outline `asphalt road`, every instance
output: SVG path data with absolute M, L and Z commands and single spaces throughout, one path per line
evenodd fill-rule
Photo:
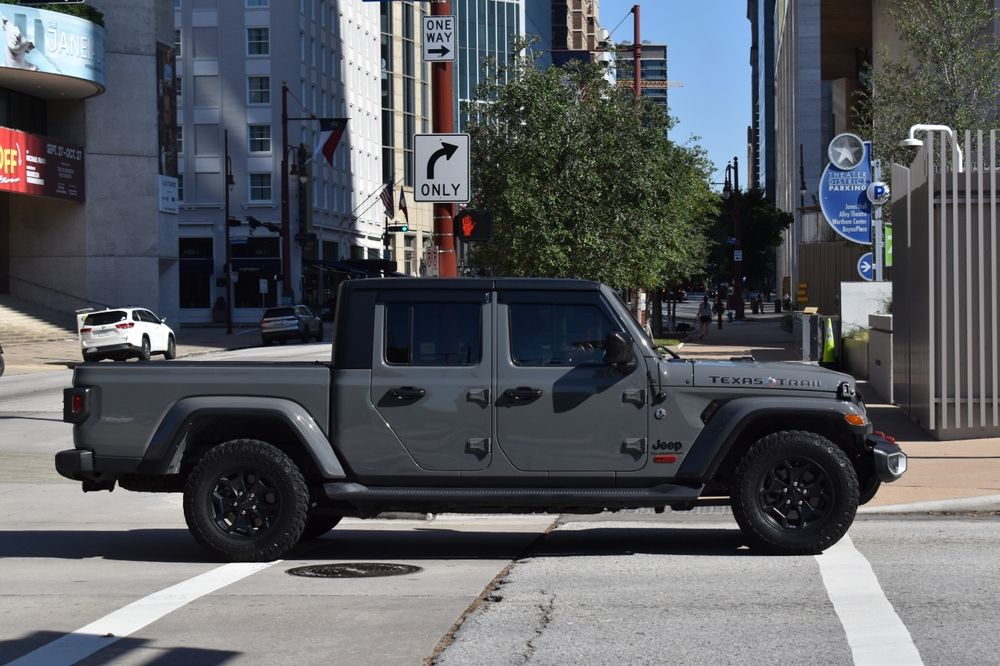
M 1000 521 L 996 515 L 919 517 L 861 516 L 845 540 L 819 557 L 766 557 L 746 550 L 730 515 L 722 509 L 685 514 L 641 512 L 560 518 L 557 530 L 546 534 L 555 517 L 459 516 L 420 520 L 347 521 L 320 540 L 296 548 L 285 561 L 269 565 L 221 565 L 207 560 L 184 528 L 179 496 L 125 492 L 82 494 L 78 485 L 55 475 L 51 454 L 72 445 L 71 429 L 61 422 L 61 389 L 71 381 L 69 371 L 3 378 L 0 394 L 0 662 L 30 663 L 197 664 L 282 663 L 419 664 L 443 647 L 441 664 L 677 663 L 690 664 L 768 662 L 814 664 L 992 664 L 1000 648 L 999 560 Z M 293 577 L 286 572 L 297 565 L 390 561 L 418 566 L 419 572 L 391 578 L 313 579 Z M 200 356 L 196 358 L 323 360 L 328 345 L 289 345 Z

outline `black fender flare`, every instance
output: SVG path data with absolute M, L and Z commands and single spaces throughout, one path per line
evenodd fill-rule
M 199 396 L 180 399 L 164 415 L 149 441 L 142 461 L 137 471 L 142 474 L 177 474 L 180 470 L 180 465 L 188 443 L 188 435 L 195 423 L 211 417 L 264 417 L 280 421 L 289 427 L 312 460 L 324 479 L 346 479 L 345 471 L 330 442 L 314 419 L 302 405 L 290 400 L 271 397 L 239 396 Z
M 748 396 L 728 400 L 714 412 L 692 445 L 688 454 L 678 471 L 677 478 L 703 481 L 711 478 L 745 430 L 760 418 L 775 419 L 788 416 L 814 418 L 825 422 L 838 421 L 861 441 L 873 429 L 863 408 L 856 403 L 832 398 L 779 396 L 765 397 Z M 865 426 L 852 426 L 844 418 L 850 414 L 861 416 L 865 418 Z

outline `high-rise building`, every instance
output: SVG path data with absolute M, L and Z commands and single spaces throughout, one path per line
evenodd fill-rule
M 528 0 L 452 0 L 452 7 L 457 23 L 458 53 L 457 60 L 453 69 L 455 80 L 455 105 L 456 131 L 463 129 L 469 116 L 474 114 L 472 102 L 476 99 L 477 87 L 486 79 L 487 73 L 485 69 L 488 59 L 501 66 L 510 63 L 516 54 L 513 45 L 516 38 L 525 36 L 525 5 Z
M 642 95 L 651 99 L 661 106 L 666 114 L 668 111 L 668 91 L 670 84 L 668 77 L 667 44 L 655 44 L 643 42 L 641 46 L 641 91 Z M 631 90 L 634 86 L 634 53 L 633 46 L 629 43 L 622 43 L 617 46 L 616 57 L 616 67 L 617 85 Z
M 382 71 L 381 87 L 382 99 L 382 182 L 388 185 L 392 194 L 395 227 L 406 222 L 409 231 L 386 234 L 387 246 L 398 271 L 411 275 L 426 274 L 423 257 L 433 242 L 433 204 L 415 202 L 413 195 L 414 174 L 413 156 L 414 134 L 431 132 L 430 65 L 421 61 L 422 41 L 421 20 L 430 13 L 427 3 L 406 1 L 380 3 Z M 401 192 L 406 202 L 406 215 L 399 209 Z M 384 208 L 380 201 L 375 207 L 381 216 Z
M 175 0 L 178 100 L 177 125 L 181 209 L 178 247 L 182 322 L 203 322 L 217 316 L 226 295 L 226 221 L 223 209 L 229 173 L 230 246 L 234 321 L 257 322 L 262 308 L 291 299 L 316 304 L 326 303 L 333 294 L 323 263 L 346 259 L 376 259 L 382 256 L 383 221 L 378 196 L 382 187 L 380 27 L 379 5 L 358 0 L 250 0 L 204 3 Z M 319 118 L 349 118 L 331 165 L 315 150 L 320 131 Z M 282 85 L 287 83 L 288 151 L 283 153 Z M 288 187 L 288 228 L 283 227 L 282 188 Z M 281 170 L 285 161 L 294 173 Z M 228 132 L 228 155 L 223 144 Z
M 775 199 L 775 135 L 774 112 L 775 24 L 775 10 L 776 0 L 747 0 L 747 15 L 751 28 L 751 49 L 750 60 L 752 76 L 752 122 L 750 134 L 750 164 L 748 184 L 763 190 L 767 199 L 773 203 Z

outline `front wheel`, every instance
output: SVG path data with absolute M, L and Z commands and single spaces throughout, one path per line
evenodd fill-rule
M 249 439 L 230 440 L 209 450 L 191 472 L 184 490 L 184 515 L 190 531 L 198 543 L 222 559 L 232 561 L 271 561 L 279 558 L 299 541 L 307 520 L 309 492 L 300 470 L 284 452 L 263 441 Z
M 168 339 L 167 349 L 164 353 L 164 358 L 167 360 L 172 360 L 176 358 L 176 345 L 174 337 L 170 336 Z
M 797 555 L 818 553 L 834 544 L 845 534 L 852 523 L 859 503 L 858 479 L 848 456 L 828 439 L 815 433 L 800 431 L 783 431 L 763 437 L 751 446 L 737 466 L 731 496 L 731 504 L 738 524 L 751 545 L 771 553 Z

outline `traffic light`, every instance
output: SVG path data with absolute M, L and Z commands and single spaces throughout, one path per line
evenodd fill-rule
M 455 237 L 467 242 L 492 240 L 493 212 L 485 210 L 471 210 L 467 209 L 459 212 L 454 219 L 454 233 Z

